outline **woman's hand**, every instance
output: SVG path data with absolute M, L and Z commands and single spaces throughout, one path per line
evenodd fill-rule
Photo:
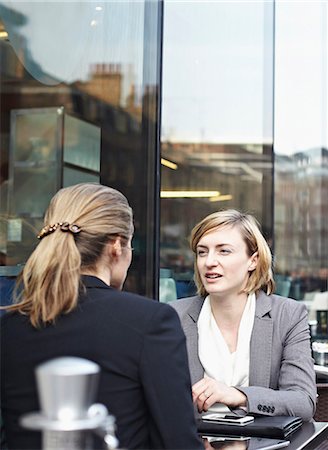
M 228 386 L 222 382 L 207 377 L 202 379 L 193 385 L 192 389 L 193 401 L 197 406 L 199 412 L 206 411 L 214 404 L 218 402 L 233 408 L 241 406 L 246 406 L 247 399 L 246 395 L 241 392 L 236 388 Z

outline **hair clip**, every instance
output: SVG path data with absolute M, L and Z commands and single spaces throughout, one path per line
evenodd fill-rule
M 43 227 L 37 236 L 37 238 L 41 240 L 44 237 L 54 232 L 57 228 L 57 224 L 53 224 L 55 225 L 47 225 Z
M 76 234 L 80 233 L 81 229 L 78 225 L 74 224 L 72 224 L 72 225 L 67 222 L 63 222 L 65 223 L 59 223 L 59 224 L 61 231 L 65 232 L 69 231 L 74 234 Z
M 47 225 L 42 228 L 40 232 L 37 236 L 37 238 L 41 240 L 44 237 L 54 232 L 58 227 L 64 232 L 71 232 L 72 234 L 76 234 L 80 233 L 81 229 L 82 228 L 75 224 L 70 224 L 67 222 L 61 222 L 51 225 Z

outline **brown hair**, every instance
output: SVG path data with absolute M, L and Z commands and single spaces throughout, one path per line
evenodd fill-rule
M 197 288 L 197 293 L 204 298 L 207 294 L 200 277 L 197 266 L 197 261 L 196 250 L 199 240 L 206 234 L 217 229 L 227 226 L 236 226 L 240 231 L 247 248 L 248 256 L 253 255 L 256 251 L 258 254 L 258 262 L 256 268 L 251 272 L 245 288 L 247 294 L 255 292 L 261 289 L 265 289 L 267 294 L 271 294 L 274 290 L 275 285 L 274 283 L 272 269 L 272 258 L 270 249 L 261 232 L 260 227 L 257 221 L 252 215 L 243 213 L 232 209 L 212 213 L 199 222 L 192 230 L 190 240 L 190 244 L 191 248 L 194 253 L 194 278 Z
M 45 235 L 29 258 L 17 282 L 14 295 L 15 304 L 7 308 L 28 315 L 33 326 L 38 326 L 40 322 L 53 322 L 59 314 L 68 313 L 76 307 L 79 292 L 81 271 L 95 268 L 108 241 L 120 235 L 123 245 L 126 245 L 133 233 L 133 218 L 132 211 L 125 196 L 115 189 L 95 183 L 83 183 L 59 190 L 52 199 L 45 215 L 44 222 L 47 229 L 53 225 L 62 223 L 75 224 L 82 230 L 78 233 L 62 232 L 63 227 L 57 226 L 54 231 Z M 22 291 L 17 294 L 22 286 Z

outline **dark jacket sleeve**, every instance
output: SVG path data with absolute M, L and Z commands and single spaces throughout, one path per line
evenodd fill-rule
M 185 339 L 178 317 L 175 311 L 167 305 L 161 304 L 151 319 L 144 340 L 140 364 L 140 374 L 147 403 L 148 403 L 153 424 L 152 431 L 152 448 L 173 449 L 200 449 L 204 448 L 198 436 L 193 410 L 191 387 L 186 348 Z

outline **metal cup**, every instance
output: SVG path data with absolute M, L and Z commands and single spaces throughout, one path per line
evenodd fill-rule
M 100 437 L 104 446 L 109 450 L 117 449 L 118 443 L 115 433 L 115 418 L 108 414 L 107 408 L 101 404 L 94 403 L 99 379 L 100 367 L 91 361 L 75 357 L 62 357 L 45 362 L 36 368 L 37 387 L 42 412 L 33 412 L 26 414 L 20 418 L 20 423 L 25 428 L 42 431 L 42 450 L 90 450 L 94 448 L 93 442 L 96 434 Z
M 49 419 L 67 422 L 86 418 L 88 414 L 88 409 L 94 402 L 97 390 L 100 370 L 99 366 L 91 361 L 75 357 L 64 357 L 54 359 L 37 367 L 36 372 L 38 391 L 42 414 Z

